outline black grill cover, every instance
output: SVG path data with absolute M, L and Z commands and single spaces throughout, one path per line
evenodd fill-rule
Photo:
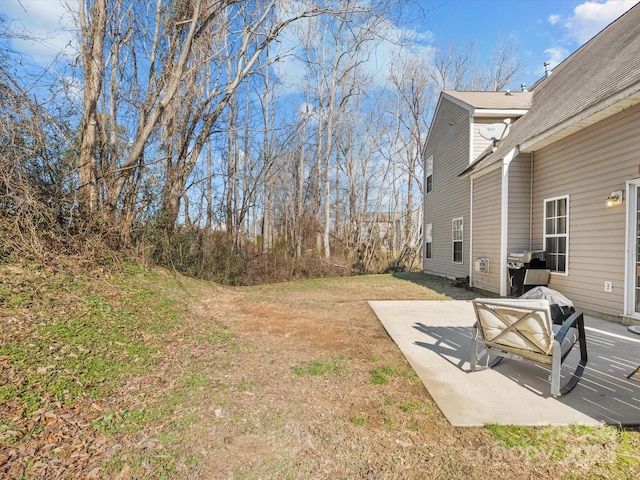
M 545 299 L 549 301 L 552 319 L 554 324 L 560 324 L 570 316 L 575 310 L 572 302 L 566 297 L 559 292 L 550 288 L 543 286 L 540 286 L 533 288 L 519 297 L 525 299 Z

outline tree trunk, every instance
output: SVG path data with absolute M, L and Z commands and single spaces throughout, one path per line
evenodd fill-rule
M 105 70 L 104 63 L 104 50 L 107 19 L 107 0 L 95 0 L 93 5 L 89 5 L 90 12 L 85 11 L 85 1 L 79 1 L 79 16 L 82 38 L 81 51 L 84 67 L 84 86 L 83 113 L 80 126 L 80 146 L 78 162 L 79 200 L 80 207 L 85 213 L 94 214 L 98 208 L 98 192 L 96 180 L 96 154 L 97 106 L 101 93 Z

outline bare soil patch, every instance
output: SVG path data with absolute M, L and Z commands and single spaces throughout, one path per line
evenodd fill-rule
M 215 413 L 203 418 L 192 445 L 202 456 L 200 478 L 299 478 L 388 479 L 445 478 L 554 478 L 564 466 L 538 465 L 535 458 L 495 458 L 500 450 L 484 429 L 454 429 L 449 425 L 367 304 L 367 300 L 386 299 L 473 298 L 475 293 L 441 282 L 439 292 L 409 281 L 392 281 L 381 277 L 379 283 L 363 278 L 362 282 L 336 279 L 234 290 L 233 301 L 220 303 L 216 292 L 205 297 L 193 321 L 214 321 L 238 336 L 238 351 L 227 352 L 225 369 L 214 368 L 207 372 L 218 383 L 230 386 L 203 400 L 202 410 Z M 335 366 L 335 371 L 318 374 L 294 373 L 301 368 L 324 364 Z

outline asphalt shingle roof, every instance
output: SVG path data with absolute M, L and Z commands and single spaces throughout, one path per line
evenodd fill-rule
M 521 110 L 530 108 L 533 92 L 510 92 L 466 91 L 445 91 L 444 93 L 463 102 L 476 109 L 516 109 Z
M 530 110 L 512 125 L 509 136 L 500 142 L 495 152 L 482 156 L 462 174 L 481 168 L 499 160 L 515 147 L 539 135 L 543 135 L 562 123 L 576 117 L 586 110 L 599 104 L 623 92 L 629 96 L 640 91 L 640 4 L 638 4 L 612 23 L 554 69 L 551 75 L 534 86 L 533 91 L 532 104 Z

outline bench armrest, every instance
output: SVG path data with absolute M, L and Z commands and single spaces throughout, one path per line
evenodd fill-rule
M 582 333 L 584 330 L 584 322 L 583 313 L 579 312 L 575 312 L 564 321 L 558 333 L 554 338 L 561 344 L 570 328 L 574 327 L 578 328 Z

